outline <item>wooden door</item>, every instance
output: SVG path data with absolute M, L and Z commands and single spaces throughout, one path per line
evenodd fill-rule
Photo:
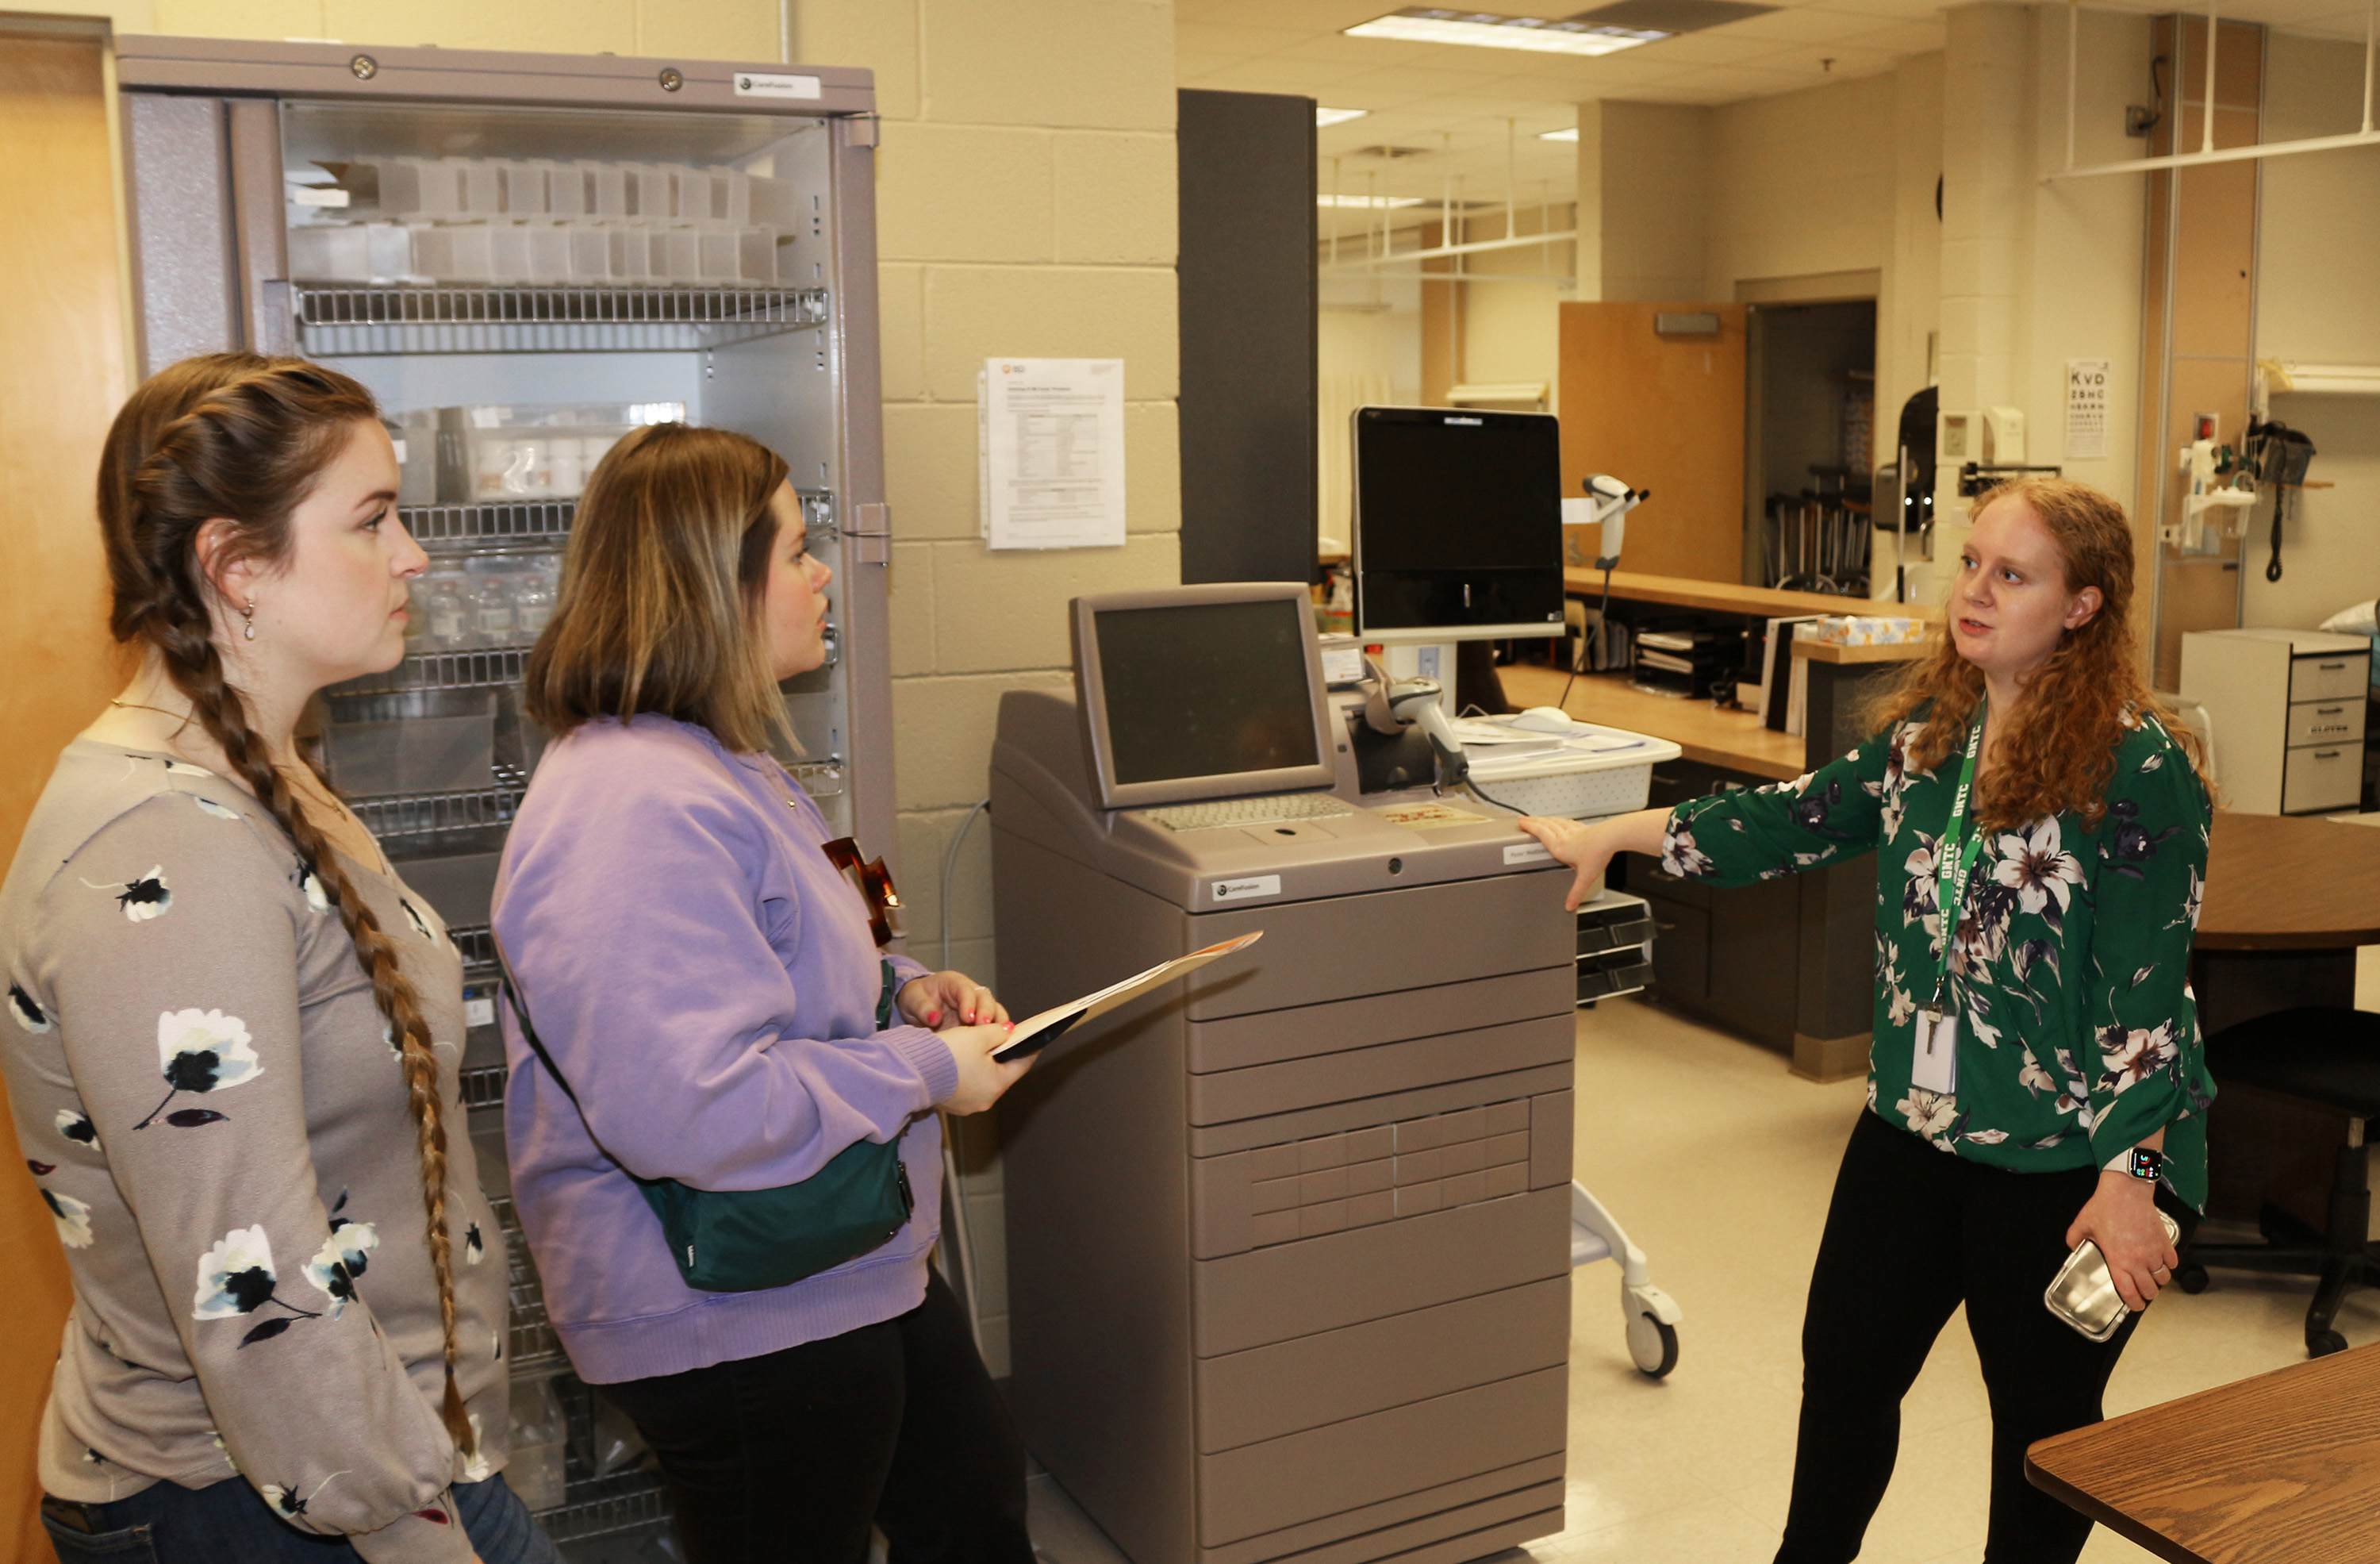
M 1584 477 L 1600 471 L 1652 495 L 1628 519 L 1622 566 L 1629 570 L 1730 583 L 1742 581 L 1746 309 L 1736 304 L 1585 302 L 1560 305 L 1560 437 L 1563 494 L 1579 498 Z M 1717 336 L 1663 337 L 1654 328 L 1657 314 L 1683 312 L 1715 314 L 1720 323 Z
M 105 625 L 106 591 L 92 497 L 98 455 L 109 421 L 127 392 L 127 359 L 102 39 L 58 33 L 18 34 L 0 28 L 0 862 L 9 859 L 62 745 L 98 714 L 118 684 Z M 7 1257 L 13 1309 L 0 1341 L 0 1558 L 47 1558 L 51 1549 L 38 1524 L 33 1448 L 69 1297 L 66 1269 L 52 1223 L 30 1179 L 11 1175 L 0 1189 L 0 1253 Z

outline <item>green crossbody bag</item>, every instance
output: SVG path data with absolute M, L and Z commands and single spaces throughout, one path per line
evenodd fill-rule
M 782 1287 L 843 1265 L 888 1242 L 907 1222 L 915 1204 L 897 1137 L 890 1142 L 856 1142 L 802 1181 L 754 1191 L 703 1191 L 673 1179 L 630 1177 L 661 1222 L 675 1265 L 686 1286 L 708 1292 L 744 1292 Z M 585 1109 L 537 1036 L 506 961 L 504 990 L 526 1041 L 585 1121 Z M 884 961 L 876 1020 L 880 1031 L 891 1025 L 897 984 L 891 961 Z

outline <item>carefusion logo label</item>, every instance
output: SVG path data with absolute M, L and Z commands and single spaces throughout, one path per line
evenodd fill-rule
M 816 76 L 739 72 L 734 79 L 734 95 L 740 98 L 752 97 L 802 100 L 820 100 L 822 95 L 820 79 Z
M 1485 420 L 1479 417 L 1459 416 L 1448 416 L 1441 422 L 1447 425 L 1474 426 L 1483 426 Z
M 1551 861 L 1551 853 L 1542 842 L 1533 841 L 1507 846 L 1502 850 L 1502 859 L 1505 865 L 1515 866 L 1548 862 Z
M 1281 883 L 1280 875 L 1265 875 L 1211 882 L 1210 886 L 1211 900 L 1217 904 L 1276 897 L 1281 894 Z

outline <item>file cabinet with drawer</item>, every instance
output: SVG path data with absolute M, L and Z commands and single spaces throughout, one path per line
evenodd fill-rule
M 2180 694 L 2208 713 L 2221 806 L 2241 813 L 2273 814 L 2314 813 L 2355 808 L 2360 799 L 2372 646 L 2368 638 L 2287 629 L 2240 629 L 2184 634 Z

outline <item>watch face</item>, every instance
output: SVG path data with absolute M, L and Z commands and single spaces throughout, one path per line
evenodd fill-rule
M 2155 1179 L 2162 1176 L 2163 1155 L 2156 1151 L 2135 1147 L 2131 1159 L 2131 1171 L 2134 1177 L 2144 1179 Z

